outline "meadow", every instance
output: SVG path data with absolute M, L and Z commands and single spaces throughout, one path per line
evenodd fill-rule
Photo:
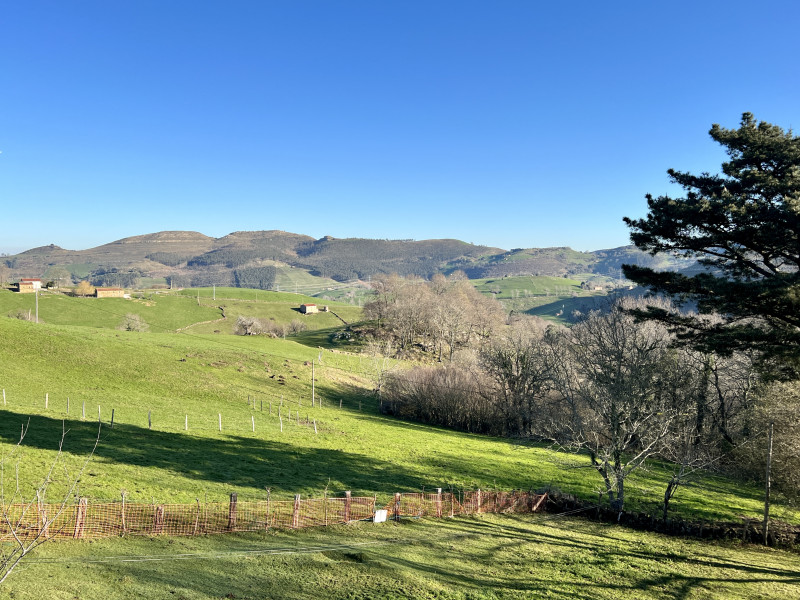
M 62 430 L 66 430 L 65 453 L 49 490 L 56 499 L 92 447 L 100 427 L 100 442 L 80 482 L 80 495 L 95 501 L 159 502 L 223 501 L 234 491 L 242 500 L 330 494 L 377 495 L 380 505 L 396 492 L 442 489 L 558 490 L 596 501 L 600 482 L 585 456 L 524 440 L 479 436 L 403 421 L 381 414 L 373 389 L 379 364 L 365 354 L 309 345 L 307 340 L 198 333 L 191 321 L 219 317 L 218 305 L 257 306 L 266 318 L 287 319 L 298 302 L 298 295 L 250 291 L 217 291 L 217 302 L 212 304 L 208 290 L 187 290 L 186 295 L 156 295 L 153 300 L 102 300 L 103 311 L 94 311 L 98 300 L 40 296 L 40 313 L 50 315 L 40 324 L 0 316 L 0 383 L 6 397 L 0 409 L 0 447 L 6 455 L 27 426 L 18 476 L 28 499 L 54 459 Z M 797 581 L 796 556 L 765 549 L 747 549 L 664 538 L 576 520 L 555 530 L 537 517 L 485 517 L 434 523 L 329 528 L 324 530 L 184 539 L 116 539 L 90 543 L 50 544 L 10 582 L 15 597 L 150 597 L 199 598 L 311 597 L 323 584 L 333 597 L 426 598 L 601 597 L 750 597 L 763 584 L 762 597 L 792 597 L 787 592 Z M 762 510 L 763 490 L 706 472 L 678 491 L 671 505 L 676 515 L 689 518 L 740 522 L 743 515 L 757 520 Z M 655 462 L 629 481 L 626 509 L 658 511 L 671 466 Z M 153 326 L 147 334 L 114 329 L 126 313 L 147 308 Z M 102 557 L 185 554 L 203 555 L 185 562 L 132 562 Z M 29 298 L 0 291 L 0 315 L 24 306 Z M 797 523 L 797 513 L 778 502 L 772 508 L 774 517 Z M 337 548 L 375 542 L 382 544 L 380 552 Z M 236 577 L 243 563 L 249 576 Z M 324 550 L 291 551 L 325 545 Z
M 403 599 L 482 600 L 547 598 L 587 600 L 756 599 L 795 600 L 800 582 L 800 555 L 767 548 L 665 537 L 572 518 L 556 518 L 547 514 L 522 516 L 501 515 L 377 524 L 362 523 L 309 530 L 183 538 L 122 538 L 89 543 L 69 542 L 45 546 L 6 582 L 8 597 L 23 600 L 57 599 L 106 600 L 134 598 L 170 598 L 186 600 L 249 599 Z

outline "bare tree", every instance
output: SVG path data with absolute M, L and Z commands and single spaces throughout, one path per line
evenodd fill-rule
M 547 328 L 545 323 L 537 319 L 522 319 L 512 324 L 504 334 L 483 347 L 480 353 L 481 365 L 493 384 L 485 390 L 498 401 L 501 407 L 505 422 L 504 430 L 508 434 L 527 436 L 545 433 L 542 421 L 544 414 L 543 406 L 547 399 L 553 382 L 551 367 L 552 349 L 546 336 Z
M 122 322 L 118 327 L 118 329 L 126 331 L 145 332 L 149 330 L 149 326 L 140 315 L 133 313 L 127 313 Z
M 93 446 L 77 472 L 70 473 L 63 461 L 63 447 L 68 432 L 62 422 L 62 431 L 56 455 L 49 465 L 47 473 L 33 491 L 26 495 L 19 482 L 20 465 L 23 460 L 23 442 L 29 428 L 29 423 L 22 425 L 20 439 L 9 453 L 0 457 L 0 519 L 0 538 L 9 542 L 5 544 L 0 544 L 0 585 L 4 582 L 15 568 L 36 548 L 52 539 L 58 532 L 53 530 L 53 525 L 72 502 L 79 498 L 79 485 L 83 473 L 93 456 L 100 439 L 100 426 Z M 55 478 L 55 473 L 58 468 L 63 468 L 67 485 L 58 493 L 58 500 L 54 503 L 47 503 L 48 492 Z M 29 525 L 31 513 L 37 513 L 37 526 L 33 529 Z M 7 485 L 9 469 L 13 475 L 13 483 L 10 494 Z
M 593 312 L 569 332 L 569 359 L 574 362 L 574 378 L 568 391 L 576 418 L 573 423 L 572 444 L 588 452 L 592 467 L 601 475 L 611 506 L 621 513 L 624 505 L 625 482 L 631 473 L 642 466 L 648 458 L 656 453 L 669 434 L 676 412 L 664 390 L 665 380 L 664 373 L 670 366 L 667 356 L 669 338 L 666 329 L 652 322 L 638 323 L 623 310 L 623 300 L 606 312 Z
M 237 335 L 261 335 L 264 331 L 264 325 L 262 321 L 255 317 L 248 317 L 240 315 L 237 319 L 234 329 L 234 333 Z

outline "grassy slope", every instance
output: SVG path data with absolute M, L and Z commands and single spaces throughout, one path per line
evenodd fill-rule
M 145 294 L 143 298 L 128 299 L 116 298 L 79 298 L 56 293 L 43 292 L 39 296 L 39 316 L 41 321 L 48 324 L 79 325 L 91 327 L 112 328 L 118 327 L 127 313 L 139 314 L 154 331 L 171 331 L 201 321 L 221 318 L 220 310 L 212 306 L 199 306 L 189 299 L 165 294 Z M 33 294 L 20 294 L 0 289 L 0 318 L 19 310 L 30 310 L 35 312 L 35 298 Z
M 580 289 L 580 280 L 545 276 L 518 276 L 470 280 L 477 290 L 499 300 L 507 311 L 523 312 L 561 323 L 567 322 L 569 316 L 573 310 L 584 308 L 606 297 L 606 293 Z
M 35 559 L 15 572 L 7 583 L 9 596 L 18 599 L 63 599 L 172 598 L 186 600 L 292 598 L 381 599 L 426 598 L 464 600 L 537 598 L 669 600 L 674 599 L 796 599 L 800 568 L 800 555 L 768 549 L 669 538 L 575 519 L 554 519 L 549 516 L 485 516 L 480 517 L 395 523 L 340 526 L 304 531 L 175 539 L 145 538 L 56 544 L 41 548 Z
M 193 326 L 192 333 L 211 333 L 218 330 L 224 333 L 231 333 L 236 320 L 240 315 L 274 320 L 279 323 L 287 323 L 300 318 L 309 330 L 332 329 L 343 327 L 343 322 L 332 313 L 318 313 L 304 316 L 299 310 L 300 304 L 313 303 L 321 306 L 326 305 L 348 323 L 361 320 L 361 308 L 347 304 L 335 302 L 322 302 L 310 296 L 285 292 L 271 292 L 259 290 L 239 288 L 217 288 L 216 293 L 210 287 L 180 291 L 181 296 L 188 298 L 196 298 L 199 290 L 202 303 L 211 303 L 224 308 L 227 322 L 224 326 L 219 323 L 204 324 Z M 210 300 L 214 292 L 217 300 Z
M 84 496 L 100 499 L 116 499 L 124 488 L 132 501 L 191 502 L 196 498 L 222 499 L 234 490 L 244 499 L 265 497 L 265 487 L 273 488 L 275 496 L 318 495 L 326 488 L 387 496 L 393 492 L 438 487 L 557 488 L 593 498 L 599 482 L 584 457 L 557 453 L 533 444 L 460 433 L 397 420 L 378 414 L 373 400 L 365 400 L 361 412 L 358 404 L 361 392 L 370 386 L 368 360 L 340 352 L 320 351 L 292 342 L 262 338 L 128 333 L 108 330 L 34 324 L 0 317 L 0 361 L 7 402 L 0 414 L 0 432 L 5 446 L 17 439 L 21 424 L 31 419 L 23 480 L 29 483 L 41 477 L 46 464 L 52 459 L 64 417 L 70 430 L 66 451 L 76 458 L 89 448 L 96 432 L 98 404 L 105 422 L 115 409 L 115 429 L 107 429 L 82 489 Z M 761 491 L 709 476 L 696 487 L 682 489 L 673 502 L 676 509 L 700 517 L 737 520 L 740 514 L 756 516 L 761 509 Z M 663 470 L 656 467 L 629 481 L 630 508 L 652 508 L 658 504 L 665 478 Z M 317 420 L 320 433 L 285 420 L 282 433 L 276 412 L 283 396 L 285 419 L 289 410 Z M 316 394 L 326 399 L 324 408 L 311 408 L 310 361 L 322 355 L 323 363 L 317 370 Z M 80 407 L 86 402 L 87 422 L 80 422 Z M 147 412 L 152 411 L 153 430 L 147 430 Z M 223 432 L 217 431 L 219 414 L 223 414 Z M 256 399 L 256 411 L 248 403 L 248 396 Z M 251 432 L 251 417 L 255 417 L 256 433 Z M 45 392 L 49 394 L 49 408 L 44 407 Z M 188 414 L 189 432 L 182 431 Z

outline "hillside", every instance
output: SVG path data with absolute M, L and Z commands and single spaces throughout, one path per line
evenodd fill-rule
M 619 279 L 621 263 L 628 262 L 666 269 L 688 269 L 694 262 L 667 257 L 652 257 L 629 246 L 593 252 L 579 252 L 566 247 L 504 250 L 451 239 L 427 240 L 382 240 L 359 238 L 340 239 L 327 236 L 316 240 L 309 236 L 274 230 L 237 232 L 215 239 L 196 232 L 169 231 L 126 238 L 87 250 L 66 250 L 55 245 L 41 247 L 3 258 L 1 275 L 7 279 L 23 277 L 54 277 L 65 268 L 74 280 L 88 277 L 97 285 L 121 285 L 134 288 L 139 284 L 168 283 L 175 287 L 192 287 L 216 285 L 277 289 L 286 270 L 294 269 L 335 282 L 366 280 L 375 275 L 392 273 L 429 278 L 435 274 L 464 270 L 471 279 L 517 276 L 544 276 L 582 278 L 593 275 Z

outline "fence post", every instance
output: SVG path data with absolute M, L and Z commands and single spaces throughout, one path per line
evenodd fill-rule
M 197 513 L 195 522 L 194 527 L 193 535 L 197 535 L 198 532 L 201 509 L 200 505 L 199 498 L 196 499 L 197 507 Z
M 292 519 L 292 528 L 298 528 L 299 523 L 300 496 L 298 493 L 294 498 L 293 512 Z
M 112 408 L 111 419 L 110 427 L 113 428 L 115 412 L 115 409 Z
M 255 426 L 254 417 L 252 414 L 251 416 L 252 432 L 255 432 Z
M 185 417 L 185 431 L 188 431 L 188 414 L 186 414 Z
M 74 539 L 79 539 L 83 537 L 85 524 L 85 519 L 87 503 L 87 498 L 80 498 L 79 502 L 76 508 L 76 515 L 75 526 L 73 536 Z
M 49 393 L 46 393 L 45 396 L 45 409 L 48 409 L 49 401 Z
M 3 404 L 5 407 L 6 403 L 6 396 L 5 389 L 2 390 L 3 400 Z
M 221 433 L 222 429 L 221 414 L 221 413 L 218 413 L 219 430 Z
M 400 516 L 400 505 L 401 493 L 395 493 L 394 500 L 394 520 L 399 522 Z
M 151 412 L 152 411 L 148 410 L 148 429 L 151 429 L 152 427 Z
M 350 522 L 351 518 L 351 491 L 345 491 L 344 515 L 345 522 Z
M 163 532 L 164 522 L 164 505 L 159 505 L 155 507 L 154 516 L 154 533 L 159 534 Z
M 476 496 L 477 500 L 476 513 L 481 513 L 482 493 L 480 488 L 478 488 Z
M 127 529 L 126 525 L 125 498 L 125 494 L 124 492 L 121 494 L 122 498 L 121 521 L 122 529 L 123 533 L 126 533 Z
M 237 493 L 231 493 L 230 496 L 229 512 L 228 529 L 232 531 L 236 528 L 237 518 L 237 508 L 238 498 Z
M 83 401 L 82 406 L 82 417 L 81 415 L 82 420 L 85 420 L 85 401 Z
M 442 488 L 436 488 L 436 516 L 441 518 L 443 513 L 442 506 Z

